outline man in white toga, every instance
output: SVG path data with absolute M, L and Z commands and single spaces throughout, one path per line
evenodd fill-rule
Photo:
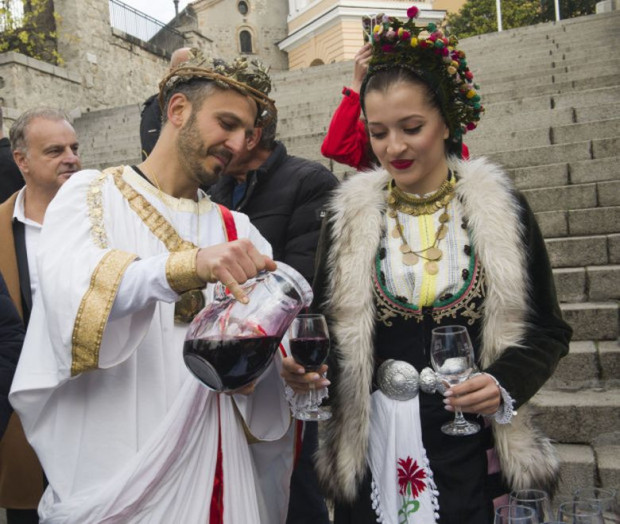
M 160 83 L 164 122 L 160 138 L 149 158 L 140 165 L 77 173 L 66 183 L 48 208 L 37 260 L 40 283 L 22 356 L 16 373 L 10 397 L 50 482 L 38 509 L 42 523 L 149 523 L 274 524 L 285 520 L 293 450 L 290 416 L 278 370 L 278 358 L 257 383 L 233 395 L 217 394 L 206 389 L 187 371 L 181 355 L 188 320 L 197 312 L 195 289 L 211 300 L 213 283 L 221 280 L 240 301 L 246 299 L 239 285 L 263 269 L 274 270 L 270 247 L 244 215 L 232 214 L 238 240 L 227 243 L 231 232 L 224 219 L 231 218 L 198 188 L 213 183 L 254 130 L 276 112 L 267 94 L 270 80 L 263 70 L 238 59 L 231 64 L 209 62 L 198 67 L 185 63 Z

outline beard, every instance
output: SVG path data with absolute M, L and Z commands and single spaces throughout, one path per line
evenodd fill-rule
M 223 147 L 219 146 L 208 147 L 201 138 L 196 123 L 196 118 L 195 113 L 192 113 L 189 119 L 180 131 L 177 142 L 177 150 L 180 162 L 187 174 L 198 181 L 200 185 L 207 186 L 211 185 L 217 182 L 225 167 L 219 162 L 215 162 L 213 168 L 209 169 L 206 164 L 206 161 L 209 156 L 218 156 L 229 163 L 233 155 L 229 150 Z

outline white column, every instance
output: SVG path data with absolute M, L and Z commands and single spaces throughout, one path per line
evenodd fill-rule
M 501 7 L 501 0 L 496 0 L 497 21 L 498 23 L 498 32 L 502 32 L 502 26 Z

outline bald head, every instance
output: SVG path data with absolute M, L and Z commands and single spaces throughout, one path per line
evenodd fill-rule
M 170 69 L 171 71 L 177 67 L 181 64 L 189 60 L 190 58 L 190 52 L 192 48 L 188 47 L 184 47 L 176 50 L 172 53 L 170 63 Z

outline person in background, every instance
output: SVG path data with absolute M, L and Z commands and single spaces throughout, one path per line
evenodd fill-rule
M 265 128 L 256 128 L 254 134 L 238 156 L 232 160 L 226 169 L 226 174 L 208 190 L 212 200 L 248 215 L 252 223 L 272 246 L 274 259 L 290 265 L 312 283 L 315 255 L 326 201 L 330 193 L 339 184 L 334 175 L 320 163 L 289 155 L 283 143 L 276 140 L 277 120 L 273 119 Z M 303 427 L 302 447 L 291 480 L 291 491 L 287 524 L 329 524 L 329 517 L 325 502 L 319 491 L 313 464 L 313 457 L 317 444 L 317 422 L 298 423 L 300 433 Z
M 13 410 L 8 400 L 9 393 L 14 374 L 22 347 L 25 334 L 25 327 L 14 303 L 11 298 L 4 279 L 0 272 L 0 441 L 5 432 Z
M 146 159 L 153 149 L 158 139 L 162 125 L 162 114 L 158 99 L 159 93 L 155 93 L 144 101 L 142 109 L 140 123 L 140 130 L 141 152 L 142 160 Z M 195 54 L 195 49 L 188 47 L 184 47 L 176 50 L 172 53 L 170 61 L 169 71 L 171 71 L 183 63 L 191 59 Z
M 3 247 L 0 257 L 0 271 L 4 276 L 9 292 L 26 327 L 29 325 L 33 301 L 39 290 L 38 270 L 36 260 L 42 226 L 48 206 L 62 185 L 81 168 L 78 152 L 79 143 L 75 132 L 65 113 L 54 108 L 35 108 L 20 115 L 9 130 L 14 159 L 26 183 L 24 187 L 0 205 L 0 243 Z M 37 507 L 44 489 L 44 475 L 35 453 L 25 438 L 19 417 L 14 412 L 10 418 L 4 437 L 0 442 L 0 506 L 7 508 L 8 524 L 38 523 Z
M 494 524 L 494 506 L 513 489 L 536 488 L 551 491 L 558 481 L 559 463 L 552 444 L 534 425 L 527 403 L 552 374 L 560 358 L 567 354 L 572 330 L 561 316 L 544 239 L 525 198 L 515 190 L 506 171 L 486 159 L 460 160 L 462 133 L 475 129 L 483 109 L 476 84 L 455 36 L 446 37 L 432 22 L 420 28 L 414 24 L 419 11 L 415 6 L 407 10 L 408 21 L 387 17 L 364 21 L 373 53 L 361 90 L 361 106 L 368 125 L 371 145 L 380 165 L 376 170 L 357 174 L 344 182 L 328 205 L 325 231 L 320 242 L 313 308 L 327 316 L 332 346 L 328 361 L 332 418 L 320 424 L 317 470 L 321 484 L 335 501 L 334 524 L 416 521 L 426 524 Z M 447 386 L 431 369 L 432 329 L 449 327 L 467 332 L 473 345 L 474 372 L 457 385 Z M 287 358 L 283 373 L 293 390 L 306 392 L 322 378 Z M 455 436 L 444 433 L 442 426 L 454 420 L 456 407 L 463 411 L 468 422 L 479 422 L 479 432 Z
M 25 182 L 14 160 L 10 145 L 9 139 L 4 136 L 3 127 L 3 111 L 0 105 L 0 203 L 4 202 L 13 194 L 24 186 Z

